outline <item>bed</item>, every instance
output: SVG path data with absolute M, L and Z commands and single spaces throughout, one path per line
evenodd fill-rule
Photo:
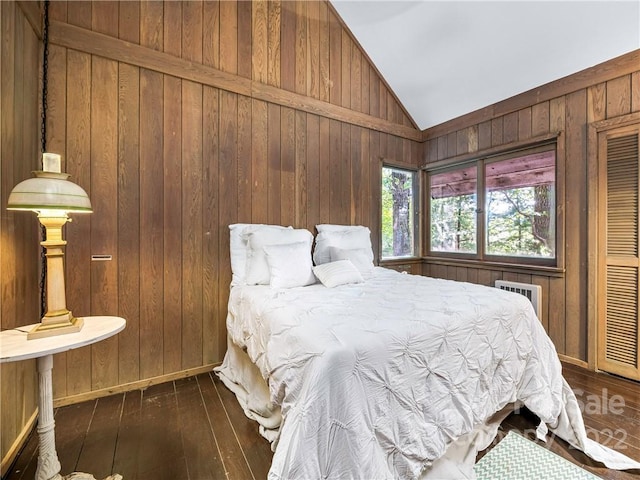
M 248 417 L 255 419 L 274 450 L 269 479 L 361 478 L 372 479 L 403 478 L 474 478 L 473 469 L 476 453 L 493 442 L 499 423 L 515 408 L 524 405 L 541 418 L 538 434 L 543 439 L 549 430 L 610 468 L 639 468 L 639 463 L 587 439 L 576 397 L 563 379 L 557 353 L 525 297 L 490 287 L 405 274 L 374 266 L 369 231 L 366 227 L 319 225 L 312 258 L 313 235 L 306 230 L 269 226 L 239 224 L 231 226 L 231 258 L 233 274 L 227 316 L 228 350 L 216 372 L 237 397 Z

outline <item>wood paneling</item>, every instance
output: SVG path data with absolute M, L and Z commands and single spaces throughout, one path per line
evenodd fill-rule
M 281 28 L 281 2 L 278 0 L 268 2 L 267 37 L 267 84 L 278 87 L 280 86 L 280 74 L 281 64 L 280 60 L 281 54 L 280 48 Z
M 227 233 L 227 229 L 219 223 L 219 213 L 221 199 L 218 186 L 219 170 L 219 91 L 208 87 L 203 87 L 203 203 L 202 207 L 204 236 L 202 261 L 203 283 L 203 335 L 203 364 L 210 364 L 216 362 L 222 355 L 225 343 L 224 327 L 224 317 L 219 316 L 219 308 L 218 287 L 221 274 L 221 260 L 227 252 L 222 250 L 218 240 L 222 234 Z
M 203 9 L 203 64 L 219 69 L 220 61 L 220 50 L 218 42 L 220 37 L 220 6 L 218 1 L 209 1 L 204 4 Z
M 215 320 L 218 326 L 217 335 L 217 342 L 219 346 L 219 356 L 224 353 L 226 342 L 226 305 L 228 294 L 226 287 L 231 283 L 231 269 L 227 254 L 229 250 L 229 234 L 228 225 L 238 222 L 238 199 L 237 158 L 238 146 L 237 141 L 238 119 L 238 102 L 237 95 L 221 90 L 220 95 L 219 115 L 220 129 L 219 166 L 218 176 L 220 205 L 218 210 L 219 228 L 219 249 L 220 253 L 218 267 L 220 275 L 218 285 L 211 286 L 217 288 L 218 294 L 217 314 Z
M 118 148 L 118 64 L 113 61 L 93 56 L 91 68 L 91 100 L 90 194 L 92 201 L 93 217 L 101 220 L 91 222 L 90 249 L 92 254 L 106 254 L 118 258 L 117 246 L 118 242 L 118 211 L 117 206 L 118 190 L 117 186 Z M 117 312 L 119 295 L 117 261 L 91 262 L 91 288 L 89 294 L 91 300 L 90 311 L 96 315 L 107 315 L 111 312 Z M 113 361 L 118 351 L 118 337 L 116 336 L 91 347 L 92 389 L 99 389 L 118 384 L 118 363 Z M 87 315 L 78 310 L 77 315 Z M 68 116 L 73 115 L 68 110 Z
M 183 269 L 183 256 L 177 254 L 181 249 L 183 238 L 180 226 L 183 220 L 183 207 L 182 184 L 182 162 L 175 161 L 182 156 L 183 131 L 182 110 L 182 81 L 174 77 L 164 75 L 163 96 L 163 138 L 172 139 L 163 143 L 162 163 L 163 169 L 163 224 L 172 227 L 163 229 L 163 283 L 164 287 L 163 302 L 163 357 L 166 370 L 179 370 L 182 363 L 182 324 L 172 320 L 182 315 Z
M 220 65 L 219 67 L 222 71 L 234 74 L 238 72 L 238 21 L 237 2 L 220 1 L 219 5 L 220 13 L 220 36 L 218 40 L 220 59 Z
M 140 315 L 139 319 L 140 337 L 139 353 L 140 363 L 140 377 L 145 378 L 161 375 L 164 371 L 164 355 L 159 354 L 165 351 L 164 340 L 164 284 L 163 280 L 164 264 L 164 176 L 159 159 L 163 158 L 164 139 L 163 130 L 163 105 L 159 100 L 163 95 L 163 75 L 141 68 L 140 75 L 140 181 L 139 185 L 140 233 Z M 179 188 L 174 177 L 170 179 L 171 188 Z M 65 396 L 62 392 L 55 392 L 55 396 Z M 172 255 L 181 255 L 173 250 Z M 181 314 L 181 309 L 177 309 L 176 314 Z M 172 157 L 171 162 L 178 161 Z
M 294 197 L 295 185 L 295 110 L 288 108 L 281 109 L 280 140 L 281 146 L 280 169 L 280 186 L 275 188 L 280 188 L 280 223 L 287 225 L 293 225 L 295 221 L 294 209 L 295 209 Z
M 264 132 L 261 132 L 255 142 L 252 142 L 252 125 L 254 122 L 254 117 L 252 111 L 252 99 L 245 96 L 238 96 L 237 153 L 238 168 L 237 173 L 239 181 L 238 180 L 237 202 L 238 221 L 245 222 L 250 222 L 252 211 L 252 199 L 251 189 L 253 188 L 252 175 L 255 177 L 259 187 L 265 181 L 255 172 L 252 173 L 252 151 L 263 139 L 264 133 L 266 133 L 266 127 L 263 116 L 261 116 L 259 106 L 256 107 L 256 112 L 255 123 L 263 122 Z M 263 104 L 263 102 L 257 102 L 257 106 Z M 256 154 L 256 159 L 260 156 Z
M 253 74 L 252 67 L 252 53 L 254 50 L 252 39 L 252 29 L 253 1 L 242 1 L 237 3 L 237 17 L 238 39 L 237 56 L 238 54 L 238 67 L 237 74 L 244 78 L 251 79 Z M 264 50 L 267 46 L 260 46 Z
M 571 172 L 565 179 L 567 194 L 565 198 L 565 239 L 568 247 L 565 251 L 566 281 L 565 296 L 565 340 L 564 353 L 570 357 L 586 360 L 586 317 L 587 274 L 586 267 L 587 237 L 587 203 L 586 188 L 588 179 L 587 174 L 586 135 L 584 126 L 586 122 L 586 91 L 584 89 L 566 96 L 565 152 L 564 163 L 566 171 Z
M 91 147 L 90 127 L 91 123 L 91 56 L 80 52 L 68 52 L 66 72 L 56 70 L 57 66 L 50 70 L 53 84 L 57 85 L 61 80 L 65 83 L 68 76 L 76 79 L 75 87 L 67 92 L 67 106 L 72 104 L 75 114 L 66 118 L 67 126 L 66 150 L 61 150 L 62 155 L 66 153 L 65 161 L 67 173 L 71 174 L 73 181 L 85 186 L 91 196 L 90 167 L 85 160 L 90 157 Z M 91 296 L 81 294 L 84 285 L 89 285 L 91 281 L 91 267 L 90 260 L 91 244 L 85 240 L 90 237 L 90 219 L 88 215 L 76 215 L 71 228 L 66 228 L 67 241 L 70 248 L 66 248 L 67 296 L 67 305 L 73 305 L 72 311 L 81 312 L 90 310 Z M 54 368 L 62 368 L 66 361 L 67 376 L 58 376 L 55 381 L 55 388 L 72 394 L 86 390 L 89 386 L 90 372 L 90 348 L 84 348 L 54 356 Z M 58 88 L 63 89 L 66 83 L 61 84 Z M 58 147 L 51 145 L 52 149 Z M 63 66 L 63 62 L 58 63 Z
M 557 246 L 558 272 L 551 274 L 534 270 L 533 275 L 522 277 L 521 270 L 478 264 L 474 282 L 490 285 L 499 278 L 537 283 L 543 287 L 543 307 L 540 319 L 560 354 L 579 362 L 586 362 L 594 354 L 588 350 L 592 344 L 588 337 L 588 211 L 588 186 L 593 180 L 588 177 L 587 152 L 587 127 L 590 123 L 640 111 L 640 105 L 634 99 L 640 92 L 638 64 L 639 50 L 513 98 L 424 131 L 425 139 L 422 164 L 426 165 L 458 156 L 473 158 L 471 146 L 475 141 L 476 131 L 479 152 L 488 152 L 522 146 L 529 140 L 559 133 L 557 140 L 557 169 L 556 173 L 559 239 L 565 239 Z M 429 259 L 423 266 L 424 273 L 436 277 L 460 279 L 461 271 L 449 269 L 457 262 L 442 262 Z
M 0 303 L 0 326 L 2 330 L 37 322 L 40 316 L 39 273 L 40 254 L 38 221 L 34 213 L 26 212 L 12 212 L 6 210 L 9 193 L 16 184 L 30 177 L 32 170 L 40 169 L 39 148 L 40 132 L 38 110 L 38 74 L 40 61 L 37 34 L 23 8 L 27 9 L 29 17 L 33 16 L 32 5 L 9 2 L 0 2 L 0 288 L 2 292 Z M 0 369 L 0 406 L 0 457 L 2 461 L 0 473 L 3 477 L 8 467 L 17 454 L 21 443 L 15 441 L 25 439 L 35 417 L 37 385 L 34 360 L 1 364 Z
M 182 99 L 184 107 L 182 114 L 182 175 L 181 179 L 182 195 L 182 224 L 165 224 L 165 229 L 179 228 L 182 234 L 181 243 L 182 265 L 182 312 L 179 318 L 165 318 L 165 325 L 175 323 L 181 318 L 182 328 L 181 342 L 182 362 L 179 370 L 202 365 L 203 325 L 202 307 L 203 297 L 202 269 L 203 225 L 202 150 L 202 85 L 184 81 L 182 88 Z M 170 253 L 165 248 L 165 254 Z M 174 178 L 172 182 L 179 180 Z
M 295 18 L 296 16 L 294 43 L 295 59 L 295 77 L 294 88 L 296 93 L 303 94 L 307 94 L 307 84 L 311 84 L 311 74 L 312 73 L 307 71 L 307 58 L 310 54 L 307 43 L 307 36 L 308 32 L 307 25 L 308 21 L 307 14 L 307 2 L 295 2 Z
M 118 314 L 127 319 L 128 326 L 118 337 L 119 380 L 123 383 L 134 381 L 140 376 L 140 367 L 138 349 L 140 334 L 139 324 L 140 312 L 140 213 L 139 209 L 140 195 L 138 186 L 140 182 L 140 108 L 140 73 L 138 67 L 120 63 L 118 75 L 119 86 L 118 125 L 119 132 L 118 169 L 118 292 L 128 292 L 128 295 L 118 295 Z M 89 226 L 89 218 L 82 218 Z M 172 288 L 171 294 L 180 289 Z M 86 251 L 85 260 L 90 253 Z M 84 128 L 90 128 L 88 122 Z

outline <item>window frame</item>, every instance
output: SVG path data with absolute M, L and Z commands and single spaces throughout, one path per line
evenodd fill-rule
M 421 169 L 415 166 L 404 163 L 391 161 L 382 157 L 380 164 L 379 198 L 378 207 L 379 231 L 380 238 L 378 256 L 380 263 L 387 262 L 404 261 L 420 259 L 422 246 L 421 229 L 422 225 L 421 214 L 421 210 L 423 202 L 422 187 L 421 189 L 422 179 Z M 411 255 L 405 256 L 383 256 L 382 209 L 382 202 L 383 184 L 382 186 L 383 170 L 387 168 L 410 172 L 413 176 L 412 188 L 413 192 L 412 198 L 413 204 L 413 251 Z
M 498 149 L 492 149 L 428 164 L 423 167 L 425 188 L 424 203 L 425 212 L 424 219 L 424 250 L 427 259 L 452 260 L 456 259 L 486 264 L 507 265 L 529 268 L 534 267 L 556 270 L 564 270 L 563 228 L 562 201 L 564 193 L 564 169 L 563 154 L 564 146 L 558 134 L 545 137 L 537 141 L 515 144 Z M 555 154 L 555 257 L 528 257 L 490 254 L 486 252 L 487 246 L 488 222 L 486 208 L 487 193 L 485 189 L 486 165 L 492 163 L 534 152 L 553 150 Z M 476 164 L 477 171 L 476 212 L 476 253 L 433 251 L 431 247 L 431 212 L 430 181 L 431 175 L 468 167 Z
M 425 210 L 426 224 L 425 233 L 426 247 L 425 251 L 431 256 L 460 258 L 461 259 L 477 259 L 480 248 L 480 242 L 478 217 L 480 197 L 479 193 L 484 184 L 483 180 L 479 174 L 480 168 L 477 161 L 473 160 L 468 160 L 459 163 L 448 165 L 444 167 L 436 169 L 430 169 L 426 168 L 425 193 Z M 431 185 L 430 181 L 433 174 L 439 174 L 467 168 L 476 165 L 476 253 L 468 252 L 435 251 L 431 250 L 431 202 L 430 193 Z

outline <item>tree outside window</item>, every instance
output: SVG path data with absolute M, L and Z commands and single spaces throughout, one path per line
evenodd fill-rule
M 382 216 L 381 220 L 382 230 L 382 258 L 399 257 L 409 257 L 415 255 L 415 208 L 414 201 L 416 193 L 416 172 L 393 167 L 383 166 L 382 171 Z

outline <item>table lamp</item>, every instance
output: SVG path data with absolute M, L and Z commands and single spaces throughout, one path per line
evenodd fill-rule
M 63 256 L 66 243 L 63 239 L 62 228 L 69 219 L 67 213 L 92 213 L 92 208 L 87 193 L 78 185 L 68 180 L 69 174 L 61 172 L 61 155 L 50 153 L 43 153 L 43 171 L 34 171 L 34 177 L 23 181 L 16 185 L 9 195 L 7 210 L 27 210 L 37 212 L 40 223 L 45 227 L 45 240 L 40 243 L 46 250 L 46 288 L 47 310 L 41 321 L 28 333 L 27 338 L 32 339 L 77 332 L 81 330 L 83 323 L 82 318 L 75 318 L 66 306 L 65 280 Z

